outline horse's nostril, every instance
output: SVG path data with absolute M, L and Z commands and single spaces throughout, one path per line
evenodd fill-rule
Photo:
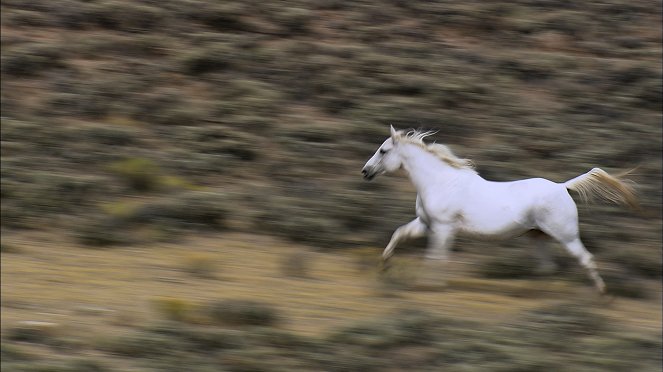
M 367 173 L 367 172 L 365 169 L 360 172 L 364 175 L 368 174 Z

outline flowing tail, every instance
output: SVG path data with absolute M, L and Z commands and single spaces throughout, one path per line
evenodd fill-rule
M 588 202 L 596 197 L 599 197 L 611 202 L 624 205 L 636 210 L 640 209 L 635 192 L 632 186 L 621 178 L 629 172 L 616 176 L 611 175 L 599 168 L 593 168 L 592 170 L 568 181 L 563 184 L 567 189 L 576 191 L 584 202 Z

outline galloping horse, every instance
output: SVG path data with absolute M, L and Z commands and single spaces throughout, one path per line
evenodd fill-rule
M 577 191 L 584 201 L 596 195 L 613 202 L 637 208 L 637 200 L 631 186 L 597 167 L 588 172 L 563 183 L 557 183 L 541 178 L 536 178 L 507 182 L 494 182 L 483 179 L 475 170 L 471 161 L 457 157 L 445 145 L 424 143 L 424 139 L 434 133 L 412 130 L 407 132 L 395 130 L 392 125 L 391 134 L 368 161 L 362 171 L 365 179 L 370 180 L 376 176 L 403 168 L 417 190 L 416 209 L 417 218 L 397 229 L 383 252 L 383 265 L 391 257 L 397 244 L 404 239 L 428 235 L 428 245 L 425 257 L 434 260 L 446 260 L 449 248 L 456 236 L 460 235 L 487 238 L 509 238 L 521 235 L 531 230 L 540 231 L 560 242 L 569 253 L 576 257 L 588 273 L 600 293 L 605 293 L 605 285 L 597 270 L 592 254 L 586 250 L 579 236 L 577 206 L 567 190 Z

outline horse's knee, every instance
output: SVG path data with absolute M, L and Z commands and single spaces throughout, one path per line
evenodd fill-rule
M 584 265 L 588 264 L 593 261 L 593 255 L 588 251 L 586 249 L 580 240 L 577 239 L 569 243 L 563 244 L 568 252 L 575 257 Z
M 401 238 L 400 237 L 402 234 L 404 227 L 400 226 L 402 227 L 397 228 L 392 235 L 389 243 L 397 241 Z
M 593 255 L 589 253 L 586 254 L 581 257 L 581 262 L 583 266 L 588 268 L 589 269 L 596 269 L 596 264 L 593 258 Z

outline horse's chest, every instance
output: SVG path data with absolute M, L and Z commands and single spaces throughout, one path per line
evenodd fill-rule
M 417 216 L 423 220 L 429 226 L 433 221 L 445 223 L 452 223 L 459 218 L 460 210 L 458 206 L 448 200 L 433 198 L 418 197 L 417 201 L 416 210 Z

